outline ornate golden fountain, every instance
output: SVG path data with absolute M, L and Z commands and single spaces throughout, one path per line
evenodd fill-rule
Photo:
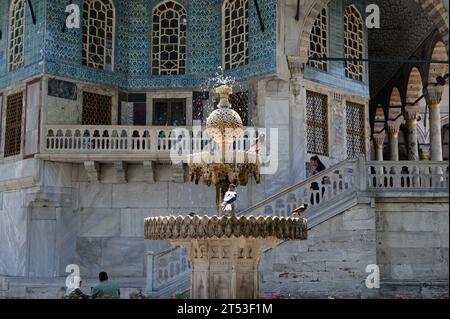
M 303 240 L 307 238 L 307 222 L 304 218 L 295 217 L 213 216 L 165 216 L 145 219 L 145 240 L 169 240 L 172 246 L 186 248 L 192 265 L 192 275 L 191 298 L 196 299 L 248 299 L 259 298 L 259 264 L 264 248 L 275 247 L 278 240 Z M 202 177 L 207 186 L 216 185 L 216 200 L 219 205 L 230 183 L 242 186 L 247 185 L 249 176 L 253 175 L 257 183 L 260 183 L 260 159 L 257 146 L 248 149 L 236 148 L 235 143 L 243 136 L 243 123 L 238 113 L 231 109 L 229 99 L 232 89 L 226 85 L 222 85 L 215 89 L 221 98 L 217 109 L 207 119 L 207 134 L 219 147 L 219 156 L 212 156 L 208 150 L 203 150 L 191 155 L 188 161 L 192 181 L 198 184 Z
M 214 90 L 220 96 L 220 101 L 217 108 L 207 119 L 206 130 L 210 139 L 218 145 L 218 149 L 219 156 L 212 156 L 209 151 L 204 151 L 197 153 L 191 155 L 188 163 L 190 170 L 191 181 L 197 184 L 203 176 L 204 183 L 209 186 L 213 185 L 216 186 L 216 200 L 217 210 L 219 213 L 222 199 L 230 184 L 244 186 L 248 185 L 249 177 L 253 176 L 258 185 L 260 182 L 260 155 L 258 152 L 256 130 L 252 131 L 254 135 L 249 138 L 249 142 L 254 145 L 248 149 L 242 148 L 236 148 L 236 141 L 243 141 L 245 139 L 242 119 L 237 112 L 231 109 L 231 104 L 228 97 L 232 94 L 232 88 L 227 85 L 222 85 Z

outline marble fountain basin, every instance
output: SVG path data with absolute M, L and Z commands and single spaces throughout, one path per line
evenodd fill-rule
M 145 219 L 145 240 L 169 240 L 172 246 L 186 248 L 192 267 L 191 298 L 196 299 L 259 299 L 259 263 L 264 249 L 275 247 L 278 241 L 301 240 L 307 240 L 307 220 L 299 217 L 288 217 L 222 216 L 167 216 L 165 217 L 154 217 Z

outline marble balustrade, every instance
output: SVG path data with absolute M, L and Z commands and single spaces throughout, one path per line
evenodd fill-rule
M 187 154 L 208 150 L 218 150 L 217 144 L 210 140 L 206 132 L 202 132 L 201 128 L 181 127 L 160 127 L 154 126 L 150 127 L 128 126 L 92 126 L 70 125 L 49 125 L 44 128 L 44 142 L 42 146 L 41 153 L 45 155 L 57 154 L 62 155 L 66 154 L 69 159 L 73 154 L 81 155 L 100 154 L 127 155 L 131 158 L 135 155 L 144 155 L 150 159 L 173 159 L 178 156 L 183 160 Z M 258 130 L 252 127 L 243 129 L 242 137 L 233 146 L 233 150 L 239 150 L 246 151 L 257 142 Z

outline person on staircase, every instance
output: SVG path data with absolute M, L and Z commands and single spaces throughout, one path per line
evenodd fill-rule
M 311 177 L 318 174 L 326 169 L 325 165 L 322 162 L 319 157 L 320 156 L 314 155 L 316 156 L 311 157 L 310 162 L 311 167 L 314 169 L 310 177 Z M 320 200 L 320 194 L 316 192 L 316 201 L 314 201 L 314 195 L 315 191 L 319 191 L 320 187 L 318 183 L 314 181 L 311 185 L 310 189 L 312 190 L 310 197 L 310 201 L 311 205 L 318 204 Z M 301 212 L 302 213 L 307 209 L 308 205 L 308 203 L 297 208 L 292 212 L 294 216 L 301 216 Z M 325 184 L 327 179 L 328 178 L 324 177 L 321 184 Z M 325 190 L 326 189 L 322 188 L 322 195 L 324 194 Z

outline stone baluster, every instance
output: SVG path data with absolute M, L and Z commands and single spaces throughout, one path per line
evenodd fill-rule
M 429 109 L 430 138 L 431 150 L 431 161 L 442 161 L 443 159 L 442 145 L 441 126 L 441 113 L 440 109 L 443 90 L 444 86 L 437 86 L 429 85 L 427 89 L 424 91 Z
M 376 152 L 376 160 L 379 161 L 383 161 L 384 142 L 385 140 L 385 133 L 383 132 L 384 133 L 375 134 L 374 137 L 374 141 Z
M 419 161 L 419 157 L 417 127 L 417 123 L 418 113 L 415 111 L 405 111 L 404 114 L 407 126 L 407 130 L 408 152 L 408 160 L 413 161 Z
M 399 150 L 398 146 L 399 140 L 399 133 L 400 123 L 394 122 L 389 122 L 388 124 L 389 140 L 390 145 L 389 150 L 390 148 L 390 160 L 393 161 L 399 161 Z

